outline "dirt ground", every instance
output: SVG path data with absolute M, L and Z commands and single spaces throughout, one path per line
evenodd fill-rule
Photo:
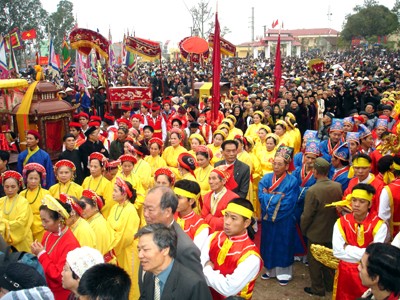
M 310 286 L 310 281 L 308 267 L 301 262 L 295 262 L 293 266 L 293 278 L 287 286 L 280 286 L 277 280 L 272 278 L 268 280 L 263 280 L 259 277 L 256 282 L 255 288 L 253 294 L 253 300 L 298 300 L 307 299 L 311 300 L 316 299 L 331 299 L 332 295 L 331 293 L 327 293 L 325 297 L 317 297 L 309 295 L 304 292 L 304 287 Z

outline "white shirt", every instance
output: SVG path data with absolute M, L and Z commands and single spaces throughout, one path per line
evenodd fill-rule
M 343 237 L 339 230 L 338 223 L 340 220 L 338 219 L 335 224 L 334 227 L 332 240 L 333 250 L 333 255 L 337 258 L 344 261 L 352 263 L 358 263 L 365 252 L 365 248 L 361 248 L 353 245 L 348 245 L 344 248 L 346 242 Z M 388 231 L 387 224 L 382 224 L 375 235 L 373 241 L 374 243 L 379 242 L 384 242 Z
M 204 266 L 206 262 L 210 260 L 209 254 L 210 246 L 210 242 L 213 235 L 210 235 L 202 249 L 200 258 L 207 284 L 209 286 L 216 290 L 219 293 L 227 297 L 232 296 L 237 294 L 251 281 L 258 275 L 260 268 L 260 258 L 253 254 L 249 256 L 237 266 L 233 273 L 225 275 L 221 274 L 219 270 L 213 270 L 211 266 Z
M 380 218 L 385 221 L 389 221 L 391 217 L 391 213 L 389 196 L 387 191 L 385 187 L 384 189 L 382 189 L 380 196 L 378 214 L 379 218 Z

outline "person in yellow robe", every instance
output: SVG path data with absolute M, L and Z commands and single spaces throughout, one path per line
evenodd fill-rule
M 210 163 L 213 167 L 215 163 L 223 159 L 221 146 L 224 141 L 225 141 L 227 136 L 224 131 L 219 130 L 215 130 L 213 134 L 213 142 L 212 144 L 208 144 L 207 146 L 212 152 L 213 156 L 210 162 Z
M 90 175 L 83 180 L 82 187 L 84 189 L 88 189 L 92 190 L 104 200 L 104 205 L 101 211 L 105 218 L 108 217 L 111 208 L 114 204 L 112 200 L 112 190 L 113 188 L 108 179 L 104 177 L 103 173 L 107 160 L 105 156 L 99 152 L 93 152 L 89 157 L 89 165 Z
M 234 125 L 234 121 L 230 118 L 226 118 L 222 120 L 221 125 L 225 125 L 227 126 L 229 130 L 228 134 L 227 139 L 235 139 L 233 138 L 237 135 L 243 136 L 243 132 L 238 127 L 237 129 Z
M 0 198 L 0 233 L 6 243 L 14 247 L 19 251 L 31 252 L 30 246 L 33 242 L 33 238 L 31 228 L 33 221 L 33 215 L 28 200 L 18 194 L 19 191 L 23 184 L 23 179 L 22 175 L 15 171 L 7 171 L 1 174 L 2 183 L 6 196 Z
M 93 191 L 89 190 L 84 190 L 81 199 L 79 200 L 79 204 L 82 209 L 82 217 L 88 222 L 94 233 L 96 237 L 96 243 L 97 249 L 101 252 L 105 259 L 105 262 L 112 262 L 113 257 L 112 248 L 112 244 L 114 240 L 114 232 L 110 225 L 104 217 L 100 212 L 103 206 L 103 202 L 101 198 Z M 116 264 L 116 258 L 115 261 Z
M 196 156 L 197 147 L 201 145 L 205 145 L 205 141 L 202 135 L 198 133 L 194 133 L 189 136 L 189 143 L 191 148 L 192 149 L 187 152 L 190 153 L 193 157 L 197 157 Z
M 273 166 L 272 166 L 276 152 L 278 144 L 279 144 L 279 138 L 276 134 L 272 133 L 271 133 L 267 135 L 265 148 L 260 148 L 256 155 L 260 158 L 261 167 L 263 175 L 274 172 L 273 171 Z
M 71 230 L 78 241 L 81 247 L 86 246 L 97 249 L 96 235 L 86 220 L 82 218 L 82 209 L 79 205 L 79 200 L 75 197 L 64 194 L 60 194 L 60 201 L 64 203 L 68 207 L 70 208 L 70 211 L 67 209 L 70 215 L 68 219 L 66 219 L 66 224 Z
M 278 135 L 279 139 L 279 143 L 277 148 L 281 145 L 289 146 L 290 147 L 294 148 L 294 142 L 295 141 L 291 140 L 291 136 L 287 133 L 288 126 L 286 122 L 282 120 L 278 120 L 277 122 L 276 120 L 275 130 L 275 134 Z
M 259 218 L 260 212 L 260 207 L 258 197 L 258 184 L 262 177 L 263 176 L 261 164 L 259 156 L 256 153 L 254 142 L 252 138 L 248 136 L 243 138 L 244 142 L 244 150 L 249 154 L 253 164 L 253 172 L 251 173 L 251 177 L 253 189 L 253 202 L 252 202 L 254 209 L 254 216 L 256 219 Z M 257 223 L 254 225 L 257 226 Z
M 136 197 L 134 206 L 137 211 L 139 216 L 141 220 L 141 226 L 145 226 L 145 221 L 143 215 L 143 207 L 144 199 L 146 192 L 141 182 L 141 179 L 133 172 L 135 164 L 137 163 L 136 157 L 131 154 L 125 154 L 120 157 L 121 169 L 116 176 L 111 182 L 114 187 L 116 180 L 117 176 L 118 177 L 125 181 L 128 181 L 132 186 L 136 193 Z M 112 197 L 112 193 L 110 196 Z
M 263 121 L 264 116 L 263 112 L 259 111 L 255 111 L 253 114 L 253 124 L 249 125 L 244 135 L 245 137 L 250 136 L 253 140 L 257 140 L 258 138 L 258 130 L 263 127 L 265 126 L 267 126 L 262 124 L 262 119 Z
M 148 154 L 148 150 L 144 145 L 135 144 L 133 145 L 134 149 L 135 150 L 131 153 L 136 157 L 137 160 L 132 171 L 140 180 L 144 189 L 147 190 L 151 187 L 153 180 L 152 174 L 151 167 L 143 158 Z
M 55 174 L 58 182 L 49 188 L 49 192 L 54 198 L 59 199 L 61 193 L 69 195 L 79 199 L 81 196 L 83 191 L 82 187 L 74 182 L 73 179 L 76 168 L 73 162 L 68 160 L 60 160 L 54 164 L 54 168 Z
M 138 284 L 139 261 L 137 247 L 137 239 L 134 239 L 134 236 L 139 229 L 140 219 L 133 204 L 136 198 L 136 195 L 130 183 L 118 177 L 117 176 L 113 191 L 113 199 L 116 203 L 112 208 L 107 221 L 110 226 L 114 231 L 114 236 L 113 247 L 119 266 L 123 268 L 129 275 L 131 279 L 132 285 L 129 299 L 139 299 L 140 294 Z
M 147 156 L 143 159 L 150 165 L 151 169 L 151 176 L 154 177 L 154 174 L 156 170 L 162 167 L 166 167 L 168 165 L 165 161 L 160 155 L 163 148 L 163 142 L 161 139 L 157 138 L 153 138 L 149 140 L 148 144 L 150 155 Z M 153 186 L 153 184 L 150 185 Z
M 39 209 L 42 204 L 42 200 L 45 195 L 49 194 L 48 190 L 43 188 L 42 186 L 45 182 L 46 176 L 46 172 L 45 168 L 41 165 L 37 163 L 29 163 L 24 166 L 23 171 L 23 177 L 25 181 L 27 188 L 18 194 L 28 200 L 30 206 L 33 214 L 33 222 L 31 228 L 33 236 L 33 240 L 43 241 L 42 240 L 45 231 L 40 217 L 40 213 Z
M 171 146 L 169 146 L 163 151 L 162 158 L 166 161 L 167 165 L 174 173 L 175 177 L 177 180 L 181 178 L 181 176 L 178 170 L 178 156 L 182 153 L 187 152 L 187 150 L 180 144 L 182 141 L 182 134 L 181 130 L 176 128 L 172 128 L 171 131 L 170 138 L 170 142 Z
M 211 191 L 211 189 L 209 183 L 209 177 L 210 173 L 213 169 L 213 168 L 210 163 L 210 161 L 213 157 L 213 153 L 212 153 L 211 149 L 203 145 L 202 145 L 197 148 L 196 156 L 198 165 L 198 168 L 194 171 L 196 179 L 196 180 L 200 187 L 201 191 L 200 193 L 202 198 L 204 198 L 204 195 Z
M 256 155 L 257 155 L 259 151 L 265 149 L 266 147 L 266 141 L 267 135 L 271 133 L 272 132 L 270 128 L 268 126 L 264 125 L 262 125 L 262 126 L 258 131 L 258 137 L 255 141 L 256 144 L 255 145 L 254 149 L 253 149 Z
M 294 154 L 298 153 L 301 149 L 302 140 L 300 131 L 297 127 L 296 119 L 294 115 L 291 113 L 287 113 L 285 119 L 286 122 L 288 126 L 287 134 L 289 134 L 290 138 L 293 142 L 294 152 Z
M 232 133 L 235 137 L 235 135 L 239 135 L 243 136 L 244 135 L 243 131 L 239 128 L 235 127 L 235 126 L 237 122 L 237 121 L 236 117 L 232 114 L 231 114 L 227 116 L 226 119 L 230 119 L 233 123 L 233 128 L 230 130 L 234 133 Z

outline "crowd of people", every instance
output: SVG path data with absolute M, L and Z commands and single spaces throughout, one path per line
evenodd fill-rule
M 40 145 L 44 138 L 34 129 L 26 133 L 26 150 L 19 153 L 16 171 L 8 169 L 10 153 L 0 150 L 1 195 L 0 230 L 5 254 L 12 247 L 16 251 L 29 253 L 38 263 L 27 271 L 15 267 L 12 262 L 1 264 L 0 286 L 5 299 L 16 299 L 17 295 L 32 295 L 36 299 L 222 299 L 229 297 L 251 300 L 258 275 L 263 280 L 276 279 L 281 286 L 290 286 L 295 260 L 309 265 L 310 286 L 304 287 L 304 293 L 319 296 L 333 292 L 333 299 L 399 299 L 400 291 L 400 155 L 400 64 L 397 53 L 368 50 L 325 54 L 325 68 L 319 73 L 306 64 L 311 55 L 283 59 L 279 98 L 274 98 L 273 61 L 262 59 L 225 59 L 222 64 L 221 82 L 229 82 L 229 92 L 221 95 L 219 113 L 214 117 L 211 108 L 216 104 L 214 97 L 201 94 L 194 96 L 193 82 L 211 81 L 212 67 L 209 63 L 192 69 L 185 63 L 165 63 L 162 70 L 152 63 L 140 63 L 132 74 L 116 67 L 109 85 L 151 86 L 153 101 L 128 102 L 114 108 L 107 100 L 105 86 L 79 88 L 72 72 L 65 77 L 59 96 L 76 107 L 59 159 L 54 163 Z M 325 265 L 312 254 L 312 245 L 320 245 L 331 259 L 339 261 L 336 270 Z M 36 280 L 29 281 L 22 275 L 27 274 Z

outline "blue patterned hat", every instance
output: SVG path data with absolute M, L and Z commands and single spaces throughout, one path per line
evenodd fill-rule
M 348 123 L 352 125 L 356 124 L 355 123 L 354 120 L 352 116 L 348 117 L 346 117 L 343 119 L 343 123 Z
M 281 146 L 283 145 L 279 146 L 276 152 L 275 157 L 279 156 L 284 158 L 285 161 L 290 162 L 291 159 L 294 151 L 294 148 L 286 146 Z
M 334 118 L 333 117 L 332 122 L 329 130 L 330 132 L 334 131 L 338 131 L 342 132 L 343 130 L 343 121 L 342 119 Z
M 358 143 L 359 145 L 360 143 L 360 136 L 359 132 L 347 132 L 346 137 L 346 142 L 348 143 L 350 141 L 354 141 Z
M 318 133 L 318 131 L 314 130 L 306 130 L 303 136 L 303 139 L 306 140 L 310 138 L 313 138 L 317 139 Z
M 375 128 L 381 127 L 388 128 L 388 121 L 387 119 L 383 119 L 379 118 L 380 119 L 377 119 L 376 123 Z
M 305 154 L 309 153 L 314 154 L 317 156 L 321 155 L 320 154 L 319 144 L 320 144 L 319 140 L 315 139 L 307 139 L 305 150 L 304 154 Z
M 350 153 L 347 142 L 345 142 L 336 149 L 333 153 L 334 156 L 341 160 L 345 161 L 349 161 L 350 157 Z
M 358 131 L 360 135 L 359 138 L 362 139 L 372 134 L 370 130 L 364 125 L 363 124 L 359 124 L 359 126 Z

